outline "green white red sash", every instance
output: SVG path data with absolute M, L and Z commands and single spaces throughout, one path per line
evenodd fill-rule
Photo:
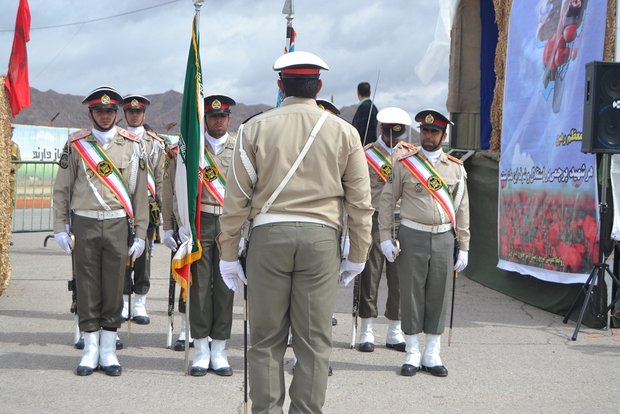
M 365 151 L 367 161 L 371 168 L 373 168 L 384 182 L 387 182 L 387 180 L 392 171 L 392 164 L 390 159 L 388 155 L 375 145 L 373 145 Z
M 131 198 L 123 177 L 118 169 L 105 152 L 96 142 L 81 139 L 70 142 L 93 173 L 111 190 L 123 207 L 129 217 L 133 219 L 134 215 L 132 205 Z
M 155 179 L 154 174 L 149 162 L 147 166 L 147 187 L 149 191 L 149 192 L 153 198 L 156 198 L 157 194 L 155 183 Z
M 221 206 L 223 206 L 225 193 L 226 179 L 221 173 L 214 158 L 209 149 L 205 145 L 205 167 L 200 170 L 200 178 L 206 188 Z
M 447 214 L 454 228 L 456 228 L 456 222 L 454 201 L 444 180 L 427 160 L 418 154 L 416 154 L 400 160 L 403 164 L 419 181 L 422 185 L 432 196 Z

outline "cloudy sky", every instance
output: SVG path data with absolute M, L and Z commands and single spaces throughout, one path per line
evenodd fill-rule
M 100 84 L 113 85 L 124 95 L 129 93 L 152 94 L 173 90 L 182 92 L 194 10 L 193 0 L 86 1 L 52 0 L 29 0 L 32 18 L 31 40 L 28 44 L 30 83 L 33 88 L 83 96 Z M 368 81 L 374 86 L 379 74 L 376 102 L 379 107 L 398 106 L 413 114 L 424 107 L 433 107 L 444 111 L 447 94 L 448 61 L 447 54 L 426 82 L 422 82 L 415 69 L 435 37 L 440 1 L 412 0 L 296 0 L 293 24 L 297 33 L 296 49 L 315 52 L 332 68 L 322 76 L 325 83 L 320 97 L 333 98 L 338 107 L 357 103 L 356 86 L 359 81 Z M 206 93 L 225 93 L 246 104 L 276 104 L 276 74 L 270 68 L 284 48 L 286 20 L 281 12 L 285 0 L 206 0 L 201 8 L 200 45 Z M 12 43 L 18 0 L 0 0 L 0 73 L 6 73 Z

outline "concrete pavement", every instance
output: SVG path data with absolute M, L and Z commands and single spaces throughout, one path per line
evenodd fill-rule
M 336 310 L 338 322 L 333 331 L 334 342 L 331 363 L 335 371 L 329 382 L 324 413 L 543 413 L 620 412 L 620 330 L 596 330 L 583 327 L 576 341 L 570 341 L 575 323 L 562 324 L 562 317 L 530 306 L 482 286 L 464 277 L 457 279 L 456 311 L 451 346 L 448 346 L 448 329 L 442 339 L 442 358 L 449 371 L 448 378 L 437 378 L 423 372 L 407 379 L 397 374 L 405 355 L 383 347 L 388 320 L 381 316 L 377 322 L 377 346 L 374 353 L 366 354 L 350 349 L 352 288 L 340 288 Z M 97 372 L 88 377 L 77 377 L 74 372 L 82 353 L 72 347 L 73 316 L 69 311 L 71 296 L 66 287 L 71 270 L 69 257 L 58 248 L 52 238 L 44 248 L 45 233 L 13 234 L 14 245 L 10 250 L 13 275 L 8 289 L 0 299 L 0 413 L 160 413 L 181 412 L 242 413 L 243 391 L 243 341 L 242 296 L 235 299 L 233 334 L 228 346 L 229 361 L 235 374 L 227 378 L 211 374 L 196 378 L 184 375 L 184 353 L 166 349 L 168 274 L 169 251 L 162 245 L 156 245 L 152 266 L 152 285 L 147 304 L 152 323 L 146 326 L 132 325 L 131 340 L 127 338 L 126 323 L 119 334 L 126 347 L 117 353 L 123 368 L 123 376 L 114 378 Z M 286 380 L 290 383 L 293 354 L 289 348 L 286 357 Z M 175 338 L 181 323 L 178 312 L 175 319 Z M 386 292 L 381 290 L 379 300 L 383 311 Z

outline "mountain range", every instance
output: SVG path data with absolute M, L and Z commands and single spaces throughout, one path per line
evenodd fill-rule
M 21 111 L 15 119 L 13 123 L 30 125 L 81 128 L 90 128 L 90 123 L 87 114 L 87 108 L 81 103 L 84 97 L 67 94 L 60 94 L 52 90 L 40 91 L 31 87 L 31 106 Z M 146 121 L 156 132 L 177 135 L 179 134 L 179 120 L 181 112 L 182 94 L 171 90 L 160 94 L 145 95 L 152 102 L 147 110 Z M 235 131 L 242 122 L 255 114 L 271 108 L 269 105 L 261 104 L 248 105 L 240 103 L 233 107 L 229 130 Z M 341 117 L 350 122 L 356 110 L 357 105 L 352 105 L 341 108 Z M 122 127 L 127 127 L 124 118 L 118 123 Z M 123 118 L 122 110 L 118 114 Z M 276 97 L 274 92 L 274 102 Z

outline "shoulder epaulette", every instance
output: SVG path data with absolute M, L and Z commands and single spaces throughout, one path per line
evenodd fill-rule
M 173 143 L 175 144 L 170 144 L 167 148 L 166 154 L 169 159 L 174 159 L 178 153 L 179 149 L 178 147 L 178 143 Z
M 85 137 L 91 135 L 91 131 L 89 130 L 83 129 L 70 134 L 69 138 L 69 142 L 72 142 Z
M 154 132 L 152 131 L 146 131 L 147 134 L 153 138 L 163 143 L 165 143 L 165 140 Z
M 402 156 L 399 156 L 398 159 L 399 161 L 414 155 L 418 153 L 418 149 L 416 147 L 415 149 L 406 153 Z
M 417 148 L 416 146 L 412 144 L 407 142 L 402 141 L 398 143 L 403 147 L 407 148 L 413 151 L 414 149 L 417 153 Z
M 119 127 L 117 130 L 118 134 L 124 137 L 133 141 L 139 142 L 140 141 L 140 137 L 137 135 L 131 132 Z
M 446 154 L 449 160 L 450 160 L 456 163 L 463 165 L 463 161 L 449 154 Z

